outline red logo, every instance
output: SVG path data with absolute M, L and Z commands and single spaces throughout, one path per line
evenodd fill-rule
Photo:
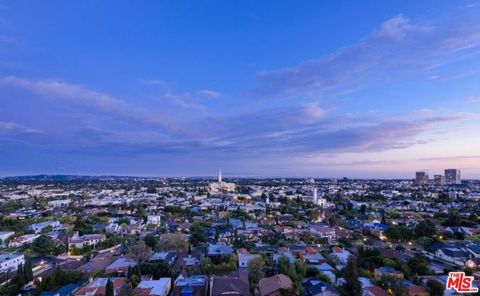
M 466 276 L 464 272 L 449 272 L 449 275 L 447 280 L 446 289 L 453 289 L 457 291 L 455 292 L 462 293 L 473 293 L 478 292 L 479 288 L 473 287 L 473 283 L 474 277 L 472 276 Z

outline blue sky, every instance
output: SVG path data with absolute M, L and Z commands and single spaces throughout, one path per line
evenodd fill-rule
M 449 167 L 461 168 L 465 177 L 480 178 L 480 3 L 472 1 L 217 1 L 0 1 L 0 175 L 58 174 L 179 175 L 213 175 L 220 167 L 228 175 L 268 176 L 373 177 L 387 178 L 412 177 L 417 169 L 436 174 Z

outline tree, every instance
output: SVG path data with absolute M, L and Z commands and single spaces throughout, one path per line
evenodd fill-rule
M 418 254 L 408 260 L 407 264 L 413 274 L 422 275 L 427 275 L 429 272 L 429 260 L 425 257 Z
M 113 283 L 110 279 L 110 277 L 107 282 L 106 289 L 106 294 L 104 295 L 109 296 L 115 296 L 115 292 Z
M 355 256 L 351 255 L 348 259 L 346 265 L 344 269 L 345 271 L 344 275 L 345 283 L 341 287 L 340 291 L 341 295 L 348 296 L 362 296 L 362 287 L 359 278 L 356 260 Z
M 153 249 L 154 249 L 158 242 L 158 240 L 154 235 L 150 234 L 149 234 L 145 236 L 144 240 L 146 245 Z
M 468 218 L 469 221 L 476 223 L 478 223 L 478 217 L 475 213 L 471 213 Z
M 24 277 L 27 283 L 33 281 L 33 276 L 32 265 L 30 260 L 26 260 L 24 267 Z
M 129 249 L 130 254 L 135 261 L 138 262 L 142 262 L 148 260 L 151 256 L 153 252 L 152 252 L 151 248 L 146 245 L 144 241 L 139 241 Z
M 411 239 L 413 234 L 411 229 L 407 228 L 406 226 L 392 225 L 385 230 L 385 233 L 386 237 L 392 241 L 406 241 Z
M 364 216 L 366 212 L 366 205 L 364 204 L 362 204 L 360 208 L 360 211 L 362 214 Z
M 201 261 L 200 268 L 201 273 L 209 275 L 213 274 L 214 272 L 215 267 L 210 258 L 207 257 Z
M 54 250 L 55 245 L 54 244 L 53 240 L 49 237 L 45 235 L 40 235 L 32 244 L 32 250 L 39 255 L 42 256 L 50 255 Z
M 444 294 L 444 286 L 439 282 L 433 279 L 431 279 L 427 281 L 427 286 L 430 290 L 430 295 L 433 296 L 443 296 Z
M 23 265 L 19 265 L 17 269 L 16 280 L 16 281 L 21 287 L 25 285 L 26 283 L 25 275 Z
M 188 241 L 187 240 L 186 235 L 185 235 L 181 233 L 166 233 L 161 235 L 160 240 L 160 245 L 162 250 L 173 251 L 181 252 L 186 250 Z
M 290 263 L 289 258 L 285 256 L 281 256 L 278 260 L 277 265 L 278 263 L 278 267 L 279 273 L 286 274 L 288 273 L 288 271 Z
M 328 221 L 330 226 L 332 227 L 336 226 L 337 222 L 337 220 L 335 216 L 333 215 L 329 217 Z
M 253 259 L 248 262 L 248 273 L 250 282 L 252 286 L 256 287 L 256 286 L 261 278 L 262 279 L 265 275 L 265 270 L 264 272 L 265 266 L 265 262 L 263 258 L 262 257 L 258 257 Z
M 449 212 L 447 219 L 444 223 L 445 226 L 459 226 L 461 223 L 461 218 L 460 214 L 456 211 L 453 211 Z
M 191 232 L 190 239 L 190 243 L 194 246 L 196 247 L 200 245 L 201 244 L 206 242 L 206 234 L 205 236 L 204 228 L 200 225 L 196 224 L 192 224 L 190 231 Z
M 414 231 L 415 235 L 417 238 L 434 236 L 436 233 L 436 229 L 435 225 L 431 220 L 427 219 L 422 221 L 421 221 L 415 226 Z

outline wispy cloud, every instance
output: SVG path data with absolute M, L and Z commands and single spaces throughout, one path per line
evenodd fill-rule
M 75 104 L 101 112 L 120 119 L 130 120 L 145 124 L 164 128 L 167 130 L 174 130 L 175 126 L 163 119 L 161 115 L 153 113 L 146 109 L 134 106 L 122 100 L 116 98 L 107 94 L 92 90 L 83 86 L 52 80 L 32 80 L 9 76 L 0 78 L 0 85 L 18 87 L 28 90 L 38 95 L 47 100 L 60 100 Z
M 346 91 L 369 85 L 383 79 L 394 77 L 398 73 L 434 68 L 462 57 L 462 51 L 480 46 L 480 22 L 471 17 L 463 17 L 457 14 L 454 21 L 441 23 L 414 21 L 403 15 L 397 15 L 387 20 L 369 35 L 357 43 L 338 50 L 329 55 L 305 62 L 292 67 L 279 70 L 267 71 L 258 74 L 258 85 L 248 93 L 262 97 L 322 96 L 328 93 L 339 94 Z
M 0 135 L 3 133 L 10 133 L 31 134 L 37 134 L 42 133 L 40 130 L 28 127 L 12 122 L 10 122 L 0 121 Z
M 217 98 L 221 96 L 221 93 L 220 93 L 216 91 L 204 89 L 197 92 L 197 93 L 200 97 L 209 98 Z

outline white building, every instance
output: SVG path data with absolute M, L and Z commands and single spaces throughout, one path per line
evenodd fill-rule
M 27 234 L 15 238 L 10 241 L 8 245 L 10 246 L 8 247 L 20 247 L 24 245 L 24 244 L 28 244 L 33 243 L 34 240 L 40 236 L 41 235 L 35 234 Z
M 49 201 L 48 204 L 50 207 L 58 208 L 59 207 L 64 207 L 68 206 L 71 202 L 71 200 L 69 199 L 64 199 L 60 200 L 57 200 Z
M 135 290 L 139 295 L 160 296 L 165 296 L 169 294 L 171 289 L 171 279 L 169 278 L 161 278 L 158 280 L 149 280 L 141 281 Z
M 210 191 L 215 192 L 234 192 L 236 187 L 234 183 L 231 183 L 223 182 L 222 177 L 222 173 L 220 169 L 218 177 L 218 181 L 209 184 Z
M 106 235 L 102 234 L 87 234 L 82 236 L 78 236 L 78 232 L 76 232 L 69 241 L 68 244 L 69 249 L 71 248 L 75 248 L 79 249 L 84 247 L 89 246 L 95 247 L 98 243 L 103 241 L 106 240 Z
M 148 215 L 147 220 L 147 224 L 150 225 L 160 225 L 161 223 L 161 216 L 159 215 Z
M 248 268 L 248 265 L 250 261 L 256 258 L 260 257 L 260 255 L 258 254 L 252 254 L 248 253 L 248 251 L 244 249 L 240 249 L 237 251 L 238 263 L 240 268 Z
M 3 253 L 5 254 L 0 254 L 0 272 L 14 271 L 17 270 L 18 266 L 25 264 L 25 259 L 23 254 L 7 253 Z
M 42 232 L 43 229 L 49 227 L 49 225 L 53 229 L 60 226 L 60 222 L 58 221 L 47 221 L 43 222 L 37 223 L 27 226 L 27 229 L 36 232 L 34 233 L 38 233 Z

